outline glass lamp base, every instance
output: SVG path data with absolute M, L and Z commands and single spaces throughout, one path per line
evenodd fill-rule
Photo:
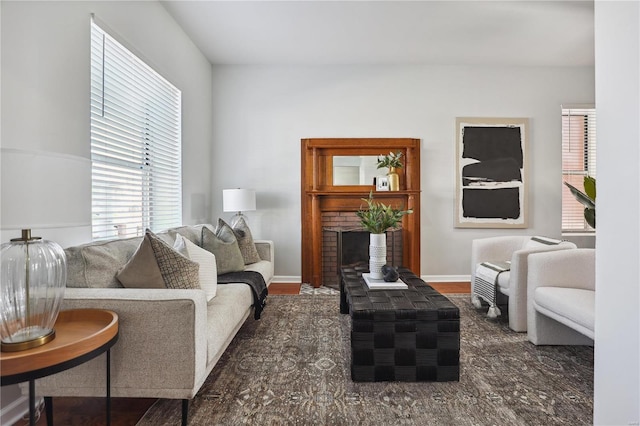
M 231 217 L 230 222 L 229 224 L 232 228 L 236 226 L 236 224 L 241 220 L 239 219 L 243 219 L 246 224 L 248 224 L 248 218 L 240 212 L 238 212 L 238 213 Z

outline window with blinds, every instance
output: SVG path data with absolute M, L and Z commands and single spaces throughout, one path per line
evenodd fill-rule
M 91 26 L 91 148 L 92 170 L 92 227 L 93 239 L 101 239 L 142 235 L 146 228 L 156 231 L 180 225 L 182 221 L 181 154 L 181 92 L 141 60 L 105 32 L 92 19 Z
M 596 178 L 596 112 L 594 107 L 562 107 L 562 180 L 569 183 L 584 192 L 583 180 L 586 175 Z M 562 231 L 567 233 L 574 232 L 595 232 L 584 219 L 584 206 L 576 200 L 564 183 L 561 183 L 562 189 Z

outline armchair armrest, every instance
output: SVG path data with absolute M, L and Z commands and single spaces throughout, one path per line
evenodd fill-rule
M 521 249 L 531 236 L 504 236 L 500 237 L 491 237 L 472 240 L 471 259 L 471 286 L 473 287 L 475 279 L 475 272 L 477 264 L 487 261 L 510 260 L 514 252 Z
M 530 254 L 557 251 L 563 251 L 569 249 L 575 249 L 578 247 L 573 243 L 564 241 L 556 245 L 550 245 L 527 248 L 514 251 L 510 259 L 511 261 L 511 282 L 527 283 L 528 267 L 528 262 Z
M 111 376 L 112 396 L 119 397 L 192 398 L 206 377 L 207 361 L 207 311 L 206 296 L 204 290 L 158 289 L 66 288 L 62 309 L 92 308 L 113 310 L 119 316 L 119 339 L 111 350 Z M 38 380 L 37 387 L 39 394 L 47 396 L 104 396 L 105 378 L 104 355 L 75 368 Z
M 568 242 L 562 242 L 556 245 L 548 245 L 525 248 L 515 251 L 511 258 L 511 267 L 509 279 L 509 326 L 515 331 L 526 331 L 527 327 L 527 308 L 528 290 L 529 286 L 528 281 L 528 272 L 530 265 L 530 261 L 533 254 L 546 252 L 569 251 L 576 248 L 575 244 Z

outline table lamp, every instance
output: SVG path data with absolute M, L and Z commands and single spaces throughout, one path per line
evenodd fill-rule
M 90 160 L 69 155 L 2 147 L 1 152 L 1 187 L 2 199 L 0 225 L 4 244 L 0 245 L 0 351 L 5 352 L 20 351 L 43 345 L 55 338 L 54 325 L 63 302 L 67 273 L 65 253 L 59 244 L 43 239 L 36 235 L 54 235 L 58 238 L 86 224 L 89 211 L 78 207 L 90 196 Z
M 2 338 L 0 347 L 2 352 L 12 352 L 24 350 L 42 345 L 54 339 L 55 335 L 54 325 L 61 307 L 66 283 L 66 259 L 63 249 L 57 243 L 32 236 L 30 229 L 23 229 L 21 237 L 12 239 L 0 247 L 2 292 L 0 311 L 1 326 L 0 333 Z
M 248 222 L 247 218 L 241 213 L 244 211 L 252 211 L 256 210 L 256 199 L 255 190 L 251 189 L 236 189 L 223 189 L 223 212 L 237 212 L 231 219 L 230 224 L 233 228 L 241 218 Z

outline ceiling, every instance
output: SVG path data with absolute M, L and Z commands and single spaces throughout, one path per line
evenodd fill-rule
M 594 1 L 523 1 L 519 0 L 499 1 L 362 1 L 268 1 L 215 1 L 163 0 L 162 4 L 213 64 L 291 65 L 381 64 L 483 65 L 546 66 L 590 66 L 594 64 Z

